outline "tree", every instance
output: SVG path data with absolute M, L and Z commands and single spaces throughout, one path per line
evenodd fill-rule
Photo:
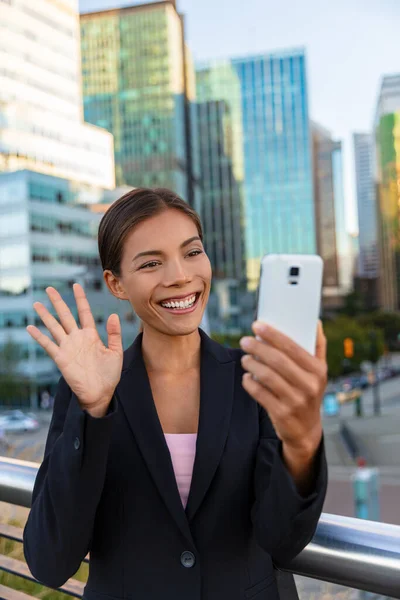
M 360 326 L 370 328 L 380 328 L 383 332 L 385 344 L 389 350 L 394 351 L 399 350 L 400 345 L 398 337 L 400 333 L 400 313 L 392 312 L 376 311 L 369 314 L 361 315 L 357 320 Z
M 251 336 L 255 334 L 252 332 L 248 332 L 247 334 L 245 333 L 238 335 L 227 334 L 213 333 L 211 335 L 212 339 L 225 346 L 231 348 L 240 348 L 239 340 L 245 335 L 249 335 Z
M 344 300 L 344 304 L 340 312 L 343 315 L 350 317 L 355 317 L 364 312 L 365 308 L 363 298 L 359 292 L 354 290 L 345 296 Z
M 28 380 L 22 376 L 18 371 L 18 365 L 21 359 L 19 346 L 13 342 L 10 337 L 5 345 L 0 348 L 0 405 L 11 405 L 22 397 L 28 393 Z
M 359 369 L 362 362 L 372 359 L 371 353 L 373 345 L 377 358 L 383 354 L 384 350 L 384 341 L 383 332 L 377 328 L 361 326 L 355 319 L 351 319 L 347 317 L 340 317 L 335 320 L 325 323 L 324 329 L 327 340 L 327 357 L 329 376 L 333 378 L 337 377 L 343 374 L 346 369 L 346 364 L 344 354 L 344 341 L 347 337 L 353 340 L 354 348 L 354 354 L 347 364 L 349 370 L 354 371 Z M 376 333 L 376 339 L 374 345 L 370 336 L 372 332 Z

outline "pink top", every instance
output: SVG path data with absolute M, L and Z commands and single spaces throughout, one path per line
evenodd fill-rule
M 197 434 L 171 434 L 165 433 L 165 437 L 170 453 L 173 467 L 178 488 L 181 498 L 183 506 L 186 507 L 190 488 L 196 451 Z

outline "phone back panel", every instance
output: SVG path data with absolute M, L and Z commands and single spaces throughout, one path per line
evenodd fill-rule
M 264 256 L 261 263 L 261 273 L 258 300 L 257 318 L 269 324 L 291 338 L 314 356 L 316 340 L 317 326 L 320 312 L 323 266 L 323 261 L 318 255 L 271 255 Z M 298 276 L 290 276 L 292 268 L 300 270 Z

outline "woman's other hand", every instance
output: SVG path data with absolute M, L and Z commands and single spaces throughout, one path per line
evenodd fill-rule
M 86 409 L 92 416 L 104 416 L 121 376 L 123 357 L 123 352 L 120 321 L 118 315 L 114 314 L 110 315 L 107 321 L 106 329 L 108 334 L 108 348 L 104 345 L 97 331 L 94 318 L 83 288 L 76 282 L 73 287 L 81 328 L 79 328 L 69 308 L 57 290 L 52 287 L 45 288 L 48 296 L 61 322 L 52 316 L 42 303 L 36 301 L 33 306 L 55 341 L 53 341 L 36 327 L 31 324 L 26 328 L 31 337 L 39 344 L 56 363 L 68 385 L 77 397 L 82 408 Z

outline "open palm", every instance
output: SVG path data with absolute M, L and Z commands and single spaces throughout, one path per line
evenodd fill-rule
M 108 347 L 104 345 L 97 331 L 94 319 L 89 304 L 82 286 L 75 282 L 73 289 L 77 305 L 81 328 L 79 328 L 69 308 L 57 290 L 49 286 L 46 291 L 59 317 L 60 323 L 52 316 L 42 303 L 36 302 L 33 306 L 54 339 L 54 342 L 33 325 L 27 326 L 27 331 L 31 335 L 56 363 L 68 385 L 76 395 L 82 407 L 90 409 L 107 405 L 110 401 L 121 376 L 123 357 L 123 352 L 120 321 L 118 315 L 114 314 L 109 316 L 106 327 L 108 335 Z

